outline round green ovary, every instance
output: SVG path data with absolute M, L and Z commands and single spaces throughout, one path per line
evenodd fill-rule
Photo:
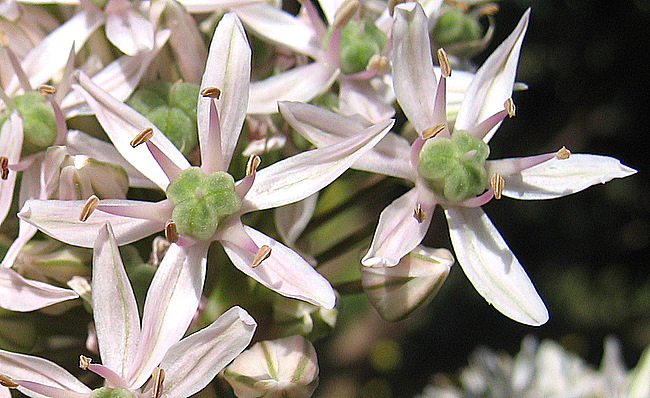
M 482 29 L 476 17 L 472 15 L 464 13 L 460 10 L 456 8 L 451 8 L 440 16 L 433 30 L 432 35 L 433 39 L 438 46 L 446 46 L 457 43 L 463 43 L 478 40 L 482 37 Z
M 136 398 L 135 394 L 127 389 L 123 388 L 115 388 L 103 387 L 93 391 L 90 398 Z
M 201 240 L 209 240 L 216 232 L 221 221 L 239 210 L 241 206 L 241 200 L 234 190 L 234 180 L 230 174 L 223 172 L 216 172 L 207 176 L 199 167 L 190 167 L 182 172 L 179 176 L 169 184 L 166 192 L 168 198 L 176 205 L 171 215 L 179 233 L 190 235 Z
M 23 123 L 24 138 L 21 156 L 26 156 L 44 150 L 48 147 L 53 144 L 57 136 L 57 131 L 56 118 L 53 110 L 51 106 L 39 92 L 31 91 L 14 97 L 13 100 L 15 107 L 22 119 Z M 7 108 L 0 116 L 0 126 L 8 119 L 13 109 Z
M 481 140 L 474 137 L 466 131 L 454 132 L 451 138 L 437 137 L 427 140 L 420 152 L 420 163 L 418 169 L 419 174 L 425 179 L 432 190 L 451 202 L 460 202 L 484 192 L 487 186 L 487 173 L 485 167 L 485 162 L 489 154 L 489 147 Z
M 341 33 L 341 50 L 340 54 L 341 66 L 342 71 L 347 74 L 360 72 L 365 70 L 371 57 L 375 54 L 380 53 L 387 41 L 386 35 L 371 22 L 363 20 L 360 21 L 354 20 L 348 23 L 343 29 Z

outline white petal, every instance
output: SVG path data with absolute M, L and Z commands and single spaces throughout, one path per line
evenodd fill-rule
M 142 329 L 140 342 L 136 358 L 131 365 L 130 385 L 134 388 L 142 386 L 165 355 L 170 347 L 177 343 L 184 335 L 197 310 L 202 293 L 205 276 L 207 254 L 209 242 L 203 242 L 189 247 L 181 247 L 175 244 L 171 245 L 157 270 L 147 293 L 142 321 Z
M 449 226 L 451 240 L 456 254 L 457 260 L 470 281 L 481 295 L 500 312 L 516 321 L 526 324 L 536 326 L 543 324 L 548 321 L 549 316 L 546 307 L 525 271 L 497 230 L 481 208 L 447 208 L 445 212 Z
M 548 199 L 560 197 L 581 191 L 593 185 L 600 183 L 605 183 L 615 178 L 622 178 L 633 174 L 637 171 L 622 164 L 618 160 L 611 157 L 587 154 L 573 154 L 567 159 L 554 158 L 536 166 L 526 169 L 519 173 L 507 177 L 503 195 L 519 199 Z
M 121 51 L 127 55 L 135 55 L 141 51 L 148 51 L 152 49 L 154 44 L 154 32 L 152 23 L 131 9 L 117 13 L 108 13 L 105 30 L 107 38 Z
M 417 188 L 414 188 L 394 201 L 382 211 L 379 221 L 370 249 L 361 261 L 364 266 L 377 267 L 395 266 L 402 258 L 422 242 L 428 230 L 436 203 L 423 203 L 420 199 Z M 426 216 L 422 222 L 418 222 L 414 216 L 414 209 L 419 202 Z
M 328 89 L 339 76 L 339 69 L 325 62 L 314 62 L 309 64 L 297 67 L 263 80 L 252 83 L 250 87 L 250 100 L 248 106 L 248 113 L 259 114 L 269 114 L 278 112 L 277 101 L 290 101 L 307 102 Z
M 180 72 L 185 81 L 195 84 L 200 84 L 201 79 L 207 58 L 207 50 L 203 40 L 203 36 L 198 27 L 196 21 L 187 11 L 182 5 L 174 1 L 169 1 L 164 3 L 164 13 L 167 25 L 172 32 L 170 41 L 170 45 L 173 51 Z
M 246 311 L 239 307 L 233 307 L 222 315 L 209 326 L 185 338 L 170 348 L 160 365 L 166 372 L 162 397 L 188 397 L 204 388 L 218 373 L 247 347 L 251 340 L 256 327 L 256 322 Z
M 393 65 L 393 83 L 397 99 L 408 119 L 419 133 L 426 129 L 435 125 L 434 108 L 435 93 L 437 85 L 433 65 L 428 33 L 428 21 L 420 5 L 416 3 L 405 3 L 395 8 L 395 20 L 393 30 L 394 44 L 392 61 Z
M 92 300 L 93 314 L 102 364 L 117 373 L 122 379 L 126 379 L 130 364 L 133 360 L 140 337 L 140 320 L 136 300 L 128 277 L 124 268 L 119 250 L 110 224 L 105 224 L 99 231 L 93 253 L 92 282 Z
M 34 226 L 22 220 L 19 220 L 19 231 L 18 236 L 11 245 L 7 251 L 3 260 L 2 261 L 1 267 L 7 268 L 11 268 L 20 252 L 27 243 L 35 234 L 37 230 Z
M 231 9 L 237 7 L 248 4 L 251 4 L 259 2 L 266 2 L 266 0 L 182 0 L 178 2 L 183 5 L 189 13 L 208 13 L 216 11 Z
M 340 110 L 343 114 L 350 115 L 357 114 L 372 122 L 377 122 L 394 117 L 395 109 L 392 105 L 394 98 L 389 102 L 383 92 L 390 88 L 378 79 L 370 80 L 363 80 L 341 79 L 340 83 L 339 106 Z M 379 87 L 374 86 L 379 84 Z
M 454 131 L 466 130 L 498 112 L 504 109 L 505 100 L 512 96 L 520 50 L 529 20 L 530 8 L 524 14 L 514 30 L 488 58 L 477 72 L 466 94 L 454 126 Z M 487 143 L 499 127 L 499 122 L 483 139 Z
M 248 103 L 251 61 L 251 50 L 241 23 L 234 13 L 227 13 L 221 20 L 215 31 L 211 44 L 205 71 L 201 83 L 201 89 L 208 87 L 215 87 L 221 90 L 221 97 L 216 102 L 221 128 L 221 156 L 213 156 L 214 148 L 207 148 L 209 129 L 210 98 L 199 98 L 197 106 L 197 114 L 199 137 L 202 154 L 202 168 L 207 173 L 227 170 L 241 131 Z M 222 164 L 216 165 L 217 160 Z
M 58 287 L 42 282 L 26 279 L 12 269 L 0 267 L 0 307 L 12 311 L 31 311 L 43 308 L 60 302 L 77 298 L 78 296 L 74 291 Z M 5 368 L 2 372 L 6 374 Z
M 394 122 L 390 120 L 372 126 L 357 136 L 347 138 L 335 144 L 305 152 L 300 153 L 269 166 L 257 172 L 253 185 L 244 198 L 241 211 L 244 213 L 249 211 L 276 207 L 295 202 L 313 194 L 326 186 L 339 176 L 380 141 L 388 132 Z
M 271 255 L 254 269 L 251 265 L 256 253 L 252 253 L 234 242 L 220 240 L 226 252 L 237 268 L 270 289 L 285 296 L 306 301 L 312 304 L 329 309 L 334 307 L 336 299 L 333 289 L 327 280 L 295 252 L 264 234 L 249 227 L 244 226 L 247 233 L 257 246 L 267 245 L 271 247 Z
M 275 208 L 274 217 L 276 228 L 284 243 L 290 246 L 294 244 L 311 219 L 317 204 L 318 196 L 317 193 L 295 203 Z
M 20 159 L 24 135 L 22 119 L 15 110 L 0 128 L 0 153 L 7 158 L 9 164 L 16 164 Z M 4 221 L 7 216 L 13 200 L 13 196 L 17 172 L 10 170 L 7 179 L 0 179 L 0 225 Z
M 634 398 L 641 398 L 650 396 L 650 345 L 643 352 L 635 368 L 631 373 L 629 383 L 629 397 Z

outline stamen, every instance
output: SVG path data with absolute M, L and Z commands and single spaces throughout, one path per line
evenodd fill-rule
M 45 84 L 43 84 L 38 87 L 38 91 L 42 94 L 44 95 L 49 94 L 55 94 L 56 92 L 56 88 L 53 86 Z
M 91 195 L 86 202 L 83 208 L 79 217 L 79 221 L 85 222 L 96 209 L 98 206 L 99 202 L 99 198 L 95 195 Z
M 219 88 L 215 87 L 206 87 L 200 92 L 203 97 L 207 97 L 215 99 L 219 99 L 221 94 L 221 90 Z
M 347 25 L 347 24 L 353 17 L 360 7 L 360 2 L 357 0 L 345 0 L 337 10 L 335 14 L 334 19 L 333 25 L 335 29 L 341 29 Z
M 246 176 L 250 176 L 254 174 L 259 166 L 261 162 L 261 158 L 257 155 L 254 155 L 249 158 L 246 168 Z
M 410 0 L 388 0 L 388 7 L 389 15 L 392 17 L 394 13 L 394 8 L 398 5 L 406 2 Z
M 7 38 L 6 32 L 2 29 L 0 29 L 0 47 L 1 45 L 4 49 L 5 48 L 9 46 L 8 36 Z
M 389 60 L 386 56 L 378 54 L 374 54 L 370 59 L 366 67 L 366 70 L 373 71 L 379 76 L 382 76 L 388 73 L 390 69 L 390 64 Z
M 1 385 L 8 388 L 15 388 L 19 386 L 18 384 L 14 382 L 11 378 L 2 374 L 0 374 L 0 385 Z
M 80 355 L 79 362 L 79 367 L 83 370 L 87 370 L 88 366 L 91 364 L 92 360 L 92 359 L 83 355 Z
M 426 218 L 426 215 L 422 209 L 420 204 L 419 203 L 415 205 L 413 213 L 413 217 L 417 220 L 417 222 L 421 224 Z
M 135 148 L 136 147 L 141 144 L 144 143 L 152 138 L 154 133 L 153 129 L 150 127 L 148 127 L 138 134 L 131 140 L 130 145 Z
M 516 107 L 512 98 L 509 98 L 505 101 L 504 106 L 510 118 L 511 118 L 515 116 L 516 111 Z
M 8 158 L 4 156 L 0 157 L 0 178 L 5 181 L 8 177 L 9 172 L 8 163 Z
M 179 238 L 176 225 L 172 220 L 169 220 L 165 225 L 165 239 L 171 243 L 175 243 L 178 242 Z
M 557 158 L 562 160 L 567 159 L 570 157 L 571 153 L 571 151 L 567 149 L 567 148 L 563 146 L 557 153 Z
M 505 180 L 501 175 L 497 173 L 492 176 L 490 180 L 490 184 L 494 192 L 494 198 L 497 199 L 501 199 L 502 193 L 505 186 Z
M 261 246 L 252 263 L 252 267 L 254 268 L 258 266 L 265 260 L 270 257 L 271 253 L 271 247 L 267 245 L 262 245 L 264 246 Z
M 445 129 L 445 125 L 444 123 L 440 123 L 440 124 L 430 127 L 424 130 L 422 134 L 422 139 L 427 140 L 434 137 L 444 130 Z
M 438 60 L 441 68 L 442 74 L 442 76 L 446 78 L 450 76 L 451 74 L 451 67 L 448 58 L 444 49 L 440 48 L 437 52 Z
M 483 16 L 487 16 L 496 14 L 499 10 L 500 9 L 498 5 L 494 3 L 489 3 L 479 7 L 472 12 L 474 15 Z
M 153 381 L 152 398 L 159 398 L 162 394 L 163 388 L 162 390 L 165 373 L 162 368 L 156 367 L 153 372 L 152 377 Z

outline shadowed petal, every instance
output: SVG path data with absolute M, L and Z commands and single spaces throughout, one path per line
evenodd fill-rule
M 45 283 L 24 278 L 19 274 L 13 270 L 8 268 L 0 268 L 0 307 L 13 311 L 31 311 L 39 309 L 64 301 L 77 298 L 78 296 L 73 290 L 58 287 Z M 6 373 L 4 369 L 1 372 Z

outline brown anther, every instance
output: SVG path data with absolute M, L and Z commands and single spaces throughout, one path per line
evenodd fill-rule
M 53 86 L 45 84 L 43 84 L 38 87 L 38 91 L 43 95 L 50 94 L 55 94 L 56 92 L 56 88 Z
M 2 29 L 0 29 L 0 46 L 4 47 L 2 48 L 7 48 L 9 45 L 8 36 L 7 38 L 6 32 Z
M 203 97 L 207 97 L 215 99 L 219 99 L 221 94 L 221 90 L 219 88 L 215 87 L 207 87 L 203 89 L 202 89 L 200 93 Z
M 252 263 L 252 267 L 254 268 L 258 266 L 265 260 L 270 257 L 271 253 L 271 247 L 267 245 L 262 245 L 259 249 L 258 253 L 256 254 Z
M 178 242 L 179 238 L 176 225 L 172 220 L 170 220 L 166 222 L 164 232 L 165 230 L 165 237 L 167 241 L 171 243 L 175 243 Z
M 571 153 L 571 151 L 567 149 L 567 148 L 563 146 L 556 154 L 557 158 L 562 160 L 567 159 L 570 157 Z
M 98 206 L 99 202 L 99 198 L 95 195 L 91 195 L 85 203 L 80 215 L 79 218 L 80 221 L 85 222 L 96 209 Z
M 147 127 L 133 138 L 130 143 L 130 145 L 134 148 L 143 143 L 149 140 L 153 137 L 154 132 L 152 128 L 151 127 Z
M 501 175 L 497 173 L 492 176 L 490 180 L 490 184 L 493 190 L 495 199 L 501 199 L 502 193 L 505 186 L 505 180 Z
M 163 389 L 163 384 L 165 373 L 162 368 L 156 367 L 153 372 L 152 377 L 153 381 L 152 398 L 158 398 L 162 395 Z
M 87 370 L 88 366 L 91 364 L 92 360 L 92 359 L 83 355 L 80 355 L 79 362 L 79 367 L 83 370 Z
M 8 158 L 4 156 L 0 157 L 0 178 L 5 181 L 8 177 L 9 172 L 8 163 Z
M 18 384 L 14 382 L 11 378 L 2 374 L 0 374 L 0 385 L 1 385 L 8 388 L 15 388 L 19 386 Z
M 430 127 L 424 130 L 422 134 L 422 139 L 427 140 L 436 136 L 445 129 L 445 125 L 444 123 L 440 123 L 440 124 Z
M 374 54 L 370 59 L 366 67 L 366 70 L 370 70 L 375 72 L 378 76 L 382 76 L 388 73 L 390 69 L 390 61 L 386 56 L 378 54 Z
M 426 218 L 426 215 L 422 209 L 420 204 L 419 203 L 415 205 L 413 213 L 413 217 L 417 220 L 417 222 L 421 224 Z
M 437 55 L 438 59 L 441 69 L 442 76 L 446 78 L 450 76 L 451 74 L 451 67 L 448 58 L 444 49 L 440 48 L 437 51 Z
M 510 118 L 511 118 L 515 116 L 516 112 L 516 107 L 512 98 L 509 98 L 505 101 L 504 106 Z
M 259 166 L 261 162 L 261 158 L 257 155 L 252 155 L 249 159 L 247 163 L 246 170 L 246 176 L 250 176 L 254 174 Z
M 473 11 L 473 14 L 480 16 L 487 16 L 496 14 L 499 10 L 500 9 L 498 5 L 494 3 L 487 3 Z
M 333 25 L 335 29 L 341 29 L 347 25 L 347 24 L 353 17 L 360 7 L 360 2 L 357 0 L 344 0 L 344 1 L 335 13 Z
M 389 14 L 392 17 L 394 13 L 394 8 L 398 5 L 406 2 L 411 0 L 388 0 L 388 5 L 387 3 Z

